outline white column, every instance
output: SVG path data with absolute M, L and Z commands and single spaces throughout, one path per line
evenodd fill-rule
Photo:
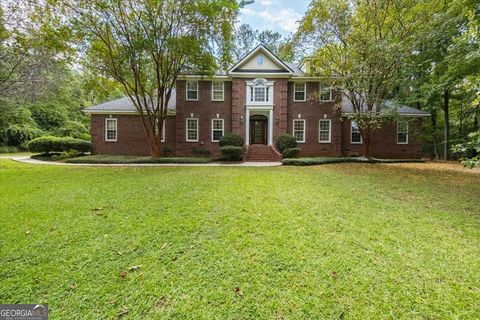
M 273 111 L 271 108 L 269 111 L 268 135 L 268 145 L 272 145 L 273 143 Z
M 250 113 L 248 107 L 246 110 L 245 124 L 246 131 L 245 134 L 245 145 L 249 145 L 250 132 L 249 123 Z

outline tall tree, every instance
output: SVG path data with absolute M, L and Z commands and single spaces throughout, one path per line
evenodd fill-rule
M 363 155 L 367 158 L 370 154 L 370 146 L 373 134 L 382 126 L 385 118 L 381 110 L 385 100 L 398 82 L 398 69 L 402 63 L 412 51 L 414 36 L 419 29 L 423 28 L 428 18 L 427 12 L 421 9 L 422 3 L 414 0 L 317 0 L 312 2 L 305 16 L 302 20 L 297 36 L 297 40 L 312 41 L 316 47 L 315 57 L 314 61 L 322 74 L 331 77 L 333 83 L 340 88 L 353 107 L 353 114 L 348 116 L 358 124 L 363 140 Z
M 231 38 L 233 26 L 240 4 L 232 0 L 208 0 L 186 1 L 162 0 L 141 1 L 129 0 L 65 0 L 61 2 L 68 16 L 74 17 L 73 24 L 76 28 L 78 35 L 82 37 L 89 69 L 112 78 L 120 84 L 126 94 L 131 100 L 140 115 L 146 138 L 152 156 L 157 157 L 161 155 L 161 134 L 167 111 L 167 106 L 178 76 L 183 72 L 193 71 L 198 73 L 211 74 L 218 65 L 225 67 L 230 60 Z

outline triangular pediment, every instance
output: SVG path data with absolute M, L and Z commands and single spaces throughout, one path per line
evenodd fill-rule
M 263 45 L 259 45 L 248 54 L 242 59 L 229 69 L 229 73 L 233 74 L 246 73 L 271 73 L 290 74 L 294 72 L 282 61 Z

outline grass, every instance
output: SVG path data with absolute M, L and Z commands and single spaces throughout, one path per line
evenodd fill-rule
M 152 163 L 188 163 L 193 164 L 210 163 L 215 159 L 204 157 L 168 157 L 154 158 L 147 156 L 123 156 L 101 155 L 88 155 L 79 157 L 67 159 L 66 162 L 69 163 L 79 163 L 102 164 L 129 164 Z
M 31 165 L 0 159 L 0 302 L 5 303 L 48 303 L 52 319 L 258 319 L 476 319 L 480 313 L 480 176 L 450 171 L 411 169 L 399 165 L 377 164 L 336 164 L 314 167 L 239 168 L 223 167 L 68 167 Z
M 421 163 L 425 161 L 418 159 L 380 159 L 374 158 L 352 157 L 305 157 L 303 158 L 286 158 L 282 160 L 282 165 L 299 166 L 306 166 L 327 164 L 338 163 Z

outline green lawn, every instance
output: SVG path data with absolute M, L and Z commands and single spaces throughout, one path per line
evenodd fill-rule
M 475 319 L 480 315 L 480 175 L 441 171 L 417 170 L 386 164 L 338 164 L 313 167 L 236 168 L 228 167 L 197 167 L 99 168 L 28 165 L 0 159 L 0 303 L 49 303 L 51 319 L 157 319 L 162 318 L 201 319 Z

